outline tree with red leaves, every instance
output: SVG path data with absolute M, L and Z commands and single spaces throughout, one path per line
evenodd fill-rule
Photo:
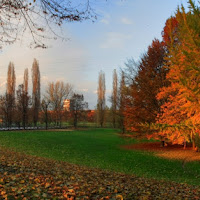
M 124 116 L 125 114 L 126 129 L 130 131 L 137 131 L 146 134 L 147 129 L 145 128 L 144 124 L 148 124 L 149 126 L 156 121 L 156 117 L 160 109 L 160 105 L 163 103 L 155 98 L 160 88 L 166 84 L 165 78 L 166 74 L 166 69 L 163 67 L 164 65 L 165 48 L 164 43 L 160 42 L 159 40 L 155 39 L 149 47 L 147 52 L 143 55 L 138 65 L 132 62 L 136 66 L 132 66 L 135 70 L 132 69 L 132 74 L 135 73 L 128 81 L 129 86 L 128 93 L 126 97 L 126 102 Z M 128 72 L 130 75 L 130 66 Z

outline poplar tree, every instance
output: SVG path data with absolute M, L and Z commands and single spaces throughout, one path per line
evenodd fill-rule
M 97 104 L 98 117 L 98 121 L 101 127 L 103 127 L 105 115 L 106 108 L 105 95 L 106 88 L 105 83 L 105 73 L 102 71 L 99 72 L 98 85 L 97 93 L 98 97 Z
M 34 59 L 32 67 L 32 88 L 33 86 L 32 93 L 32 102 L 33 116 L 33 120 L 34 126 L 37 126 L 38 118 L 40 107 L 40 100 L 41 96 L 40 91 L 40 75 L 39 64 L 37 60 L 35 59 Z
M 16 79 L 14 65 L 12 62 L 10 62 L 8 67 L 7 80 L 7 87 L 5 99 L 5 104 L 7 104 L 4 108 L 6 116 L 7 126 L 9 126 L 9 128 L 12 124 L 14 111 L 15 105 L 15 93 Z
M 30 96 L 28 94 L 28 70 L 27 67 L 24 71 L 24 77 L 23 84 L 21 84 L 18 86 L 17 95 L 17 116 L 16 123 L 17 121 L 19 128 L 22 121 L 22 125 L 24 129 L 25 129 L 28 122 L 28 114 L 30 102 Z
M 113 87 L 111 99 L 111 105 L 112 119 L 113 127 L 116 128 L 117 116 L 117 108 L 118 92 L 118 79 L 116 69 L 114 69 L 113 74 Z
M 125 100 L 126 94 L 126 89 L 125 80 L 125 76 L 124 71 L 121 71 L 121 77 L 119 90 L 118 95 L 118 107 L 117 105 L 118 109 L 119 123 L 120 130 L 121 128 L 123 135 L 125 132 L 125 123 L 124 118 L 125 120 L 124 116 L 125 108 L 126 98 Z

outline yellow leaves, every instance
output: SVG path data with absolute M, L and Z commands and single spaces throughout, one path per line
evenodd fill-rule
M 123 196 L 121 195 L 116 195 L 116 199 L 119 200 L 123 200 Z
M 68 192 L 73 193 L 74 193 L 76 192 L 72 189 L 68 189 Z
M 178 191 L 170 189 L 171 187 L 176 188 L 181 193 L 180 199 L 184 199 L 186 192 L 186 188 L 191 200 L 200 193 L 200 189 L 197 188 L 195 193 L 192 189 L 194 189 L 188 185 L 183 187 L 178 184 L 173 183 L 171 184 L 154 180 L 136 177 L 132 175 L 126 175 L 119 173 L 108 172 L 101 170 L 87 168 L 65 163 L 29 156 L 24 155 L 20 157 L 19 154 L 11 154 L 8 152 L 4 152 L 0 151 L 0 155 L 5 154 L 6 158 L 5 162 L 0 161 L 4 167 L 1 170 L 0 177 L 2 182 L 0 186 L 0 199 L 63 199 L 67 200 L 84 199 L 94 199 L 103 200 L 114 199 L 118 200 L 129 199 L 140 199 L 149 196 L 149 199 L 173 199 L 169 195 L 175 196 Z M 12 161 L 18 164 L 14 166 L 21 166 L 17 169 L 13 170 Z M 8 168 L 7 162 L 11 163 Z M 7 171 L 9 173 L 3 173 Z
M 3 191 L 0 191 L 0 197 L 3 197 L 4 200 L 8 200 L 7 195 L 5 190 L 1 190 Z
M 73 180 L 76 178 L 73 176 L 71 176 L 70 179 Z
M 6 193 L 7 192 L 3 190 L 2 192 L 1 190 L 1 194 L 3 197 Z
M 67 199 L 68 200 L 75 200 L 76 193 L 75 193 L 74 189 L 68 189 L 65 191 L 64 189 L 63 193 L 63 197 Z
M 51 184 L 47 182 L 46 184 L 45 182 L 45 188 L 51 187 L 50 186 Z
M 23 184 L 26 182 L 23 180 L 21 180 L 20 183 Z

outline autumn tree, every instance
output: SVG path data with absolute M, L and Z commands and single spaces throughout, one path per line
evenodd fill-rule
M 72 93 L 72 86 L 68 83 L 65 84 L 65 83 L 61 81 L 57 81 L 56 83 L 52 82 L 48 84 L 48 86 L 46 90 L 45 99 L 49 102 L 50 102 L 49 106 L 50 110 L 52 110 L 53 111 L 55 124 L 58 126 L 59 125 L 61 126 L 62 119 L 63 113 L 63 108 L 64 100 L 69 98 Z
M 117 106 L 118 90 L 118 81 L 116 69 L 114 69 L 113 74 L 113 88 L 111 98 L 110 97 L 111 105 L 112 119 L 113 127 L 116 128 L 117 116 Z
M 45 97 L 42 99 L 41 106 L 41 110 L 43 114 L 45 125 L 45 129 L 47 130 L 48 129 L 49 115 L 49 109 L 50 101 L 48 101 Z
M 6 91 L 5 96 L 1 98 L 2 105 L 1 103 L 2 110 L 4 114 L 4 118 L 6 123 L 6 126 L 10 127 L 12 125 L 14 112 L 15 106 L 15 91 L 16 79 L 14 65 L 12 62 L 10 62 L 8 67 L 7 80 L 7 87 Z
M 105 99 L 105 93 L 106 89 L 105 82 L 105 73 L 102 71 L 100 71 L 99 76 L 98 83 L 97 96 L 98 94 L 97 107 L 98 117 L 98 121 L 101 127 L 103 127 L 105 115 L 106 104 Z
M 28 115 L 29 107 L 31 103 L 31 99 L 29 95 L 28 94 L 28 69 L 25 69 L 24 74 L 24 80 L 22 85 L 21 83 L 18 87 L 17 94 L 17 111 L 17 121 L 20 128 L 20 124 L 22 121 L 22 125 L 24 129 L 25 129 L 28 122 Z
M 78 22 L 90 19 L 94 20 L 96 16 L 95 15 L 90 5 L 90 1 L 86 0 L 81 3 L 77 2 L 73 2 L 69 0 L 60 1 L 52 0 L 35 0 L 31 1 L 27 0 L 5 0 L 0 2 L 0 7 L 1 11 L 0 16 L 0 25 L 1 45 L 6 43 L 10 44 L 16 41 L 21 39 L 25 32 L 29 32 L 32 38 L 31 47 L 40 47 L 45 48 L 44 38 L 55 38 L 59 37 L 55 30 L 55 26 L 59 27 L 65 22 Z
M 40 91 L 40 75 L 39 64 L 37 60 L 35 59 L 34 59 L 32 67 L 32 83 L 33 87 L 32 92 L 32 102 L 33 116 L 33 120 L 34 126 L 37 126 L 39 110 L 40 110 L 40 94 L 41 96 Z
M 163 43 L 156 39 L 154 39 L 145 54 L 144 53 L 138 63 L 130 62 L 133 66 L 128 65 L 128 72 L 126 68 L 125 71 L 128 77 L 127 83 L 128 85 L 128 89 L 126 97 L 126 102 L 124 114 L 126 124 L 126 129 L 130 131 L 136 131 L 142 134 L 146 134 L 148 132 L 150 124 L 156 122 L 157 115 L 160 110 L 160 105 L 163 103 L 155 98 L 160 88 L 166 84 L 166 73 L 167 69 L 164 67 L 165 47 Z M 132 76 L 130 76 L 130 72 L 133 72 Z
M 24 72 L 24 79 L 23 83 L 24 85 L 24 89 L 25 93 L 29 94 L 28 93 L 28 68 L 26 68 Z
M 121 77 L 119 89 L 118 93 L 117 104 L 117 108 L 118 112 L 117 113 L 118 117 L 118 121 L 120 129 L 121 129 L 123 134 L 125 133 L 125 123 L 124 118 L 126 98 L 126 90 L 127 90 L 125 82 L 125 76 L 124 71 L 121 71 Z
M 199 86 L 200 82 L 200 73 L 199 69 L 200 63 L 200 39 L 199 35 L 200 27 L 200 8 L 198 7 L 190 0 L 189 5 L 190 9 L 188 13 L 186 13 L 184 7 L 178 9 L 175 15 L 176 19 L 178 22 L 178 31 L 176 36 L 179 42 L 175 44 L 172 42 L 169 46 L 169 51 L 167 59 L 167 63 L 169 66 L 169 72 L 166 78 L 170 81 L 170 85 L 167 87 L 163 87 L 157 97 L 159 101 L 159 99 L 167 98 L 167 102 L 161 107 L 162 111 L 158 117 L 157 123 L 160 127 L 158 135 L 159 135 L 168 139 L 174 143 L 178 143 L 181 144 L 185 141 L 193 141 L 193 147 L 195 147 L 195 136 L 199 136 L 200 124 L 200 104 L 199 106 L 200 92 Z
M 85 112 L 88 107 L 88 103 L 84 101 L 84 96 L 80 94 L 75 94 L 75 92 L 70 100 L 70 110 L 71 116 L 73 120 L 73 124 L 76 129 L 77 127 L 78 121 L 82 119 L 83 119 L 84 114 L 86 114 L 86 112 Z

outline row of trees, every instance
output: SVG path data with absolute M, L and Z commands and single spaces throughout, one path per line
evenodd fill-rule
M 36 125 L 38 120 L 38 116 L 40 107 L 40 74 L 38 61 L 35 58 L 32 67 L 32 81 L 33 85 L 32 96 L 32 103 L 30 97 L 28 93 L 28 69 L 25 69 L 24 74 L 24 78 L 23 83 L 19 85 L 17 91 L 16 90 L 16 77 L 15 73 L 14 64 L 10 62 L 8 67 L 7 82 L 7 86 L 5 94 L 0 96 L 0 106 L 1 114 L 3 118 L 5 125 L 5 126 L 9 127 L 12 126 L 13 122 L 14 122 L 20 126 L 21 121 L 24 127 L 25 127 L 26 124 L 28 120 L 28 109 L 31 104 L 32 104 L 31 111 L 32 109 L 33 117 L 33 121 L 34 125 Z
M 38 61 L 34 59 L 31 70 L 32 84 L 32 95 L 29 94 L 29 78 L 28 69 L 24 69 L 23 83 L 18 86 L 16 91 L 16 80 L 14 64 L 10 62 L 8 68 L 6 90 L 5 94 L 0 96 L 0 114 L 3 127 L 23 127 L 24 129 L 28 126 L 38 127 L 37 126 L 45 123 L 46 129 L 50 123 L 57 127 L 61 127 L 64 122 L 65 126 L 71 124 L 77 128 L 78 122 L 83 121 L 87 123 L 91 123 L 95 126 L 111 126 L 115 128 L 120 128 L 125 131 L 123 110 L 124 112 L 125 98 L 125 75 L 122 70 L 120 82 L 118 84 L 118 78 L 116 70 L 114 70 L 113 79 L 113 93 L 110 98 L 111 104 L 110 108 L 106 106 L 105 94 L 106 90 L 105 83 L 105 75 L 102 70 L 99 74 L 98 89 L 97 95 L 98 93 L 97 109 L 91 112 L 88 108 L 88 103 L 84 101 L 84 96 L 81 94 L 77 94 L 73 92 L 73 88 L 71 84 L 60 81 L 54 82 L 50 82 L 47 86 L 42 99 L 41 96 L 41 86 L 39 65 Z M 65 110 L 64 105 L 66 99 L 70 99 L 69 107 Z
M 17 126 L 26 128 L 26 126 L 37 126 L 39 121 L 41 125 L 44 121 L 47 129 L 48 123 L 53 122 L 57 126 L 61 126 L 62 121 L 67 121 L 67 119 L 71 118 L 75 127 L 77 126 L 78 119 L 79 121 L 85 112 L 82 112 L 88 108 L 88 104 L 84 100 L 84 96 L 81 94 L 77 94 L 73 93 L 73 87 L 69 83 L 65 83 L 58 81 L 49 83 L 47 87 L 43 98 L 41 100 L 41 85 L 39 65 L 38 61 L 34 59 L 31 72 L 32 78 L 32 95 L 29 94 L 29 80 L 28 69 L 24 69 L 24 74 L 23 83 L 18 86 L 16 91 L 16 78 L 14 64 L 10 61 L 8 68 L 7 81 L 6 90 L 5 94 L 0 96 L 0 113 L 3 126 L 8 127 Z M 70 108 L 66 110 L 63 110 L 64 100 L 70 98 Z
M 200 8 L 191 0 L 189 2 L 189 10 L 187 13 L 183 6 L 177 9 L 176 14 L 168 19 L 162 32 L 162 42 L 155 38 L 148 48 L 147 52 L 143 54 L 137 63 L 131 58 L 125 63 L 125 67 L 121 71 L 121 83 L 119 88 L 117 85 L 117 76 L 115 70 L 113 74 L 113 92 L 111 98 L 113 114 L 113 125 L 115 128 L 116 117 L 120 115 L 123 116 L 123 125 L 127 131 L 133 132 L 143 136 L 153 137 L 162 141 L 170 141 L 174 143 L 182 144 L 186 145 L 186 142 L 193 142 L 193 147 L 200 145 L 199 141 L 200 127 L 200 49 Z
M 124 117 L 125 97 L 125 76 L 123 70 L 121 73 L 121 78 L 119 82 L 118 80 L 118 76 L 115 68 L 113 75 L 113 91 L 111 96 L 109 99 L 110 103 L 111 101 L 111 106 L 109 109 L 106 105 L 105 98 L 105 90 L 106 92 L 105 83 L 105 75 L 103 71 L 100 71 L 99 76 L 97 94 L 98 95 L 97 102 L 96 117 L 97 115 L 97 123 L 101 126 L 99 127 L 103 127 L 106 122 L 110 122 L 111 123 L 113 128 L 121 128 L 124 134 L 125 130 L 124 121 Z

